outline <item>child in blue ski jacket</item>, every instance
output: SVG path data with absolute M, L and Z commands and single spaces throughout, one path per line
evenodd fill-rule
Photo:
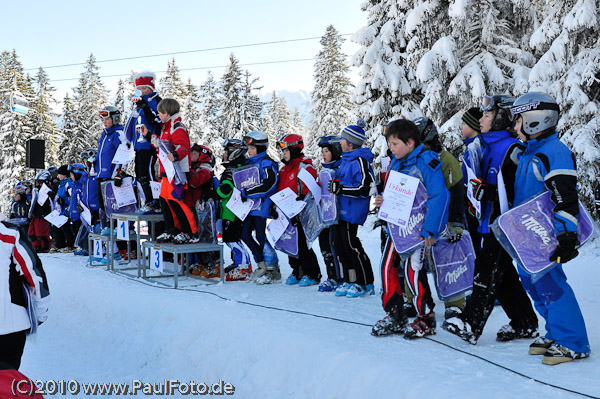
M 341 249 L 343 246 L 337 225 L 333 225 L 323 230 L 319 236 L 319 246 L 325 263 L 327 274 L 327 279 L 320 284 L 318 288 L 318 292 L 331 292 L 336 290 L 344 281 L 344 276 L 340 258 L 337 253 L 336 248 Z M 322 168 L 333 172 L 334 177 L 341 164 L 342 151 L 340 142 L 341 140 L 339 136 L 324 136 L 319 138 L 318 145 L 321 148 L 323 157 Z
M 152 135 L 161 136 L 161 124 L 157 108 L 159 103 L 162 99 L 155 90 L 155 75 L 153 72 L 146 71 L 138 73 L 135 77 L 135 81 L 136 89 L 140 89 L 142 96 L 135 102 L 139 120 L 135 123 L 141 125 L 150 133 L 144 136 L 136 129 L 134 146 L 135 150 L 135 175 L 142 188 L 146 201 L 140 210 L 140 214 L 145 214 L 158 213 L 160 208 L 160 201 L 153 199 L 150 182 L 155 181 L 154 174 L 155 165 L 157 160 L 157 151 L 150 143 Z
M 522 267 L 518 268 L 521 281 L 531 297 L 538 312 L 546 321 L 546 334 L 535 340 L 530 346 L 529 353 L 533 355 L 543 355 L 543 364 L 553 365 L 588 357 L 590 353 L 590 346 L 583 317 L 574 293 L 568 282 L 562 266 L 578 255 L 577 227 L 579 211 L 576 162 L 574 155 L 559 139 L 555 130 L 559 119 L 559 106 L 551 97 L 543 93 L 531 92 L 518 98 L 511 109 L 512 115 L 517 115 L 516 130 L 527 146 L 520 159 L 515 181 L 515 206 L 519 205 L 547 190 L 551 193 L 551 198 L 555 205 L 553 210 L 554 226 L 558 245 L 549 260 L 558 262 L 551 270 L 535 281 Z
M 354 125 L 349 125 L 342 130 L 341 137 L 342 160 L 336 175 L 336 179 L 330 180 L 329 189 L 331 193 L 338 195 L 339 201 L 339 218 L 338 227 L 343 248 L 335 248 L 341 257 L 344 270 L 345 282 L 336 289 L 335 296 L 360 297 L 374 294 L 374 277 L 370 261 L 362 246 L 361 242 L 357 235 L 358 226 L 364 224 L 368 215 L 371 197 L 374 192 L 374 173 L 372 168 L 373 154 L 369 148 L 362 148 L 366 137 L 365 133 L 366 123 L 361 119 Z
M 504 198 L 509 206 L 514 199 L 514 181 L 519 157 L 523 149 L 522 145 L 508 130 L 512 125 L 509 116 L 508 109 L 515 99 L 502 94 L 492 96 L 484 96 L 481 108 L 483 115 L 480 121 L 481 132 L 478 138 L 482 148 L 481 159 L 477 160 L 480 166 L 477 177 L 468 181 L 473 187 L 473 195 L 481 204 L 481 213 L 478 230 L 482 236 L 481 249 L 475 261 L 473 291 L 467 302 L 462 315 L 448 319 L 443 323 L 443 328 L 472 344 L 476 344 L 498 299 L 510 322 L 497 332 L 496 339 L 501 342 L 522 338 L 538 337 L 538 321 L 530 301 L 522 286 L 515 268 L 509 255 L 501 246 L 491 231 L 490 226 L 501 213 L 501 206 Z M 498 182 L 501 173 L 503 185 Z
M 252 253 L 257 265 L 256 269 L 250 276 L 251 280 L 259 284 L 271 283 L 280 280 L 281 276 L 278 264 L 265 264 L 264 251 L 266 239 L 266 220 L 269 216 L 272 203 L 270 196 L 276 193 L 278 181 L 278 164 L 267 155 L 268 137 L 266 133 L 259 131 L 252 131 L 242 139 L 247 148 L 248 158 L 246 165 L 256 165 L 259 170 L 261 180 L 259 185 L 242 191 L 242 199 L 260 199 L 262 204 L 256 209 L 251 211 L 242 224 L 242 230 L 241 239 L 248 247 Z M 256 239 L 251 235 L 254 231 Z
M 436 330 L 435 314 L 433 310 L 435 305 L 427 279 L 427 273 L 423 266 L 425 253 L 436 243 L 439 236 L 445 229 L 448 218 L 448 209 L 450 202 L 450 194 L 446 186 L 441 161 L 436 153 L 425 149 L 421 141 L 421 134 L 418 127 L 411 120 L 399 119 L 385 126 L 385 135 L 389 148 L 393 155 L 389 171 L 397 171 L 419 179 L 427 191 L 427 210 L 424 216 L 423 230 L 421 236 L 425 244 L 404 261 L 405 280 L 413 296 L 413 303 L 418 316 L 410 325 L 404 309 L 403 288 L 399 278 L 398 255 L 394 247 L 391 237 L 387 238 L 381 262 L 381 268 L 383 289 L 382 302 L 384 309 L 387 313 L 386 317 L 375 324 L 372 330 L 372 335 L 379 336 L 400 333 L 410 339 L 435 334 Z M 380 207 L 383 202 L 383 196 L 377 195 L 376 205 Z

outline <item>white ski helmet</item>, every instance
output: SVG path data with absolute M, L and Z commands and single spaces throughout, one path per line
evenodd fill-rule
M 256 130 L 258 131 L 252 131 L 246 135 L 243 139 L 243 143 L 246 145 L 252 145 L 256 146 L 267 147 L 268 145 L 268 137 L 267 133 L 260 131 Z
M 513 104 L 510 110 L 512 119 L 516 119 L 519 114 L 522 118 L 522 132 L 527 135 L 535 134 L 557 126 L 559 118 L 560 108 L 554 99 L 545 93 L 537 92 L 530 92 L 519 97 Z
M 117 108 L 117 107 L 109 105 L 102 108 L 98 113 L 99 117 L 103 119 L 112 118 L 113 125 L 117 126 L 120 122 L 121 111 Z

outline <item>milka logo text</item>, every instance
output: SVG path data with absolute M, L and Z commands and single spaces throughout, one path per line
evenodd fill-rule
M 447 284 L 452 284 L 456 283 L 461 275 L 465 273 L 468 269 L 466 265 L 462 265 L 455 270 L 445 275 L 445 280 Z
M 420 222 L 424 220 L 424 213 L 420 213 L 416 215 L 411 215 L 407 224 L 406 227 L 401 228 L 399 232 L 402 237 L 406 237 L 412 234 L 415 228 Z
M 258 183 L 255 176 L 253 176 L 240 183 L 242 189 L 243 188 L 249 188 L 254 186 L 258 184 Z
M 522 216 L 521 224 L 525 226 L 527 230 L 531 230 L 538 235 L 544 244 L 549 244 L 551 240 L 546 229 L 538 222 L 531 216 L 526 214 Z

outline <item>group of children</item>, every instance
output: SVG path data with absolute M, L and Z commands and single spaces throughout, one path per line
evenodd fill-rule
M 545 94 L 530 93 L 516 100 L 505 95 L 485 96 L 481 106 L 464 112 L 462 129 L 466 149 L 462 166 L 440 143 L 436 126 L 427 118 L 393 120 L 382 129 L 388 145 L 389 167 L 381 173 L 382 184 L 377 188 L 371 149 L 365 147 L 365 121 L 342 128 L 340 134 L 317 139 L 322 152 L 322 167 L 330 174 L 327 190 L 337 197 L 338 221 L 321 232 L 318 239 L 327 274 L 325 280 L 298 215 L 288 220 L 297 230 L 298 254 L 288 258 L 292 271 L 284 284 L 304 286 L 318 285 L 318 290 L 352 298 L 375 295 L 373 267 L 356 233 L 369 214 L 373 196 L 377 208 L 385 202 L 385 180 L 392 170 L 417 178 L 426 190 L 427 204 L 421 237 L 422 245 L 409 254 L 398 254 L 385 226 L 380 270 L 382 278 L 382 305 L 387 315 L 373 326 L 372 335 L 379 336 L 399 333 L 411 339 L 436 333 L 435 305 L 427 276 L 431 249 L 442 235 L 452 242 L 463 240 L 463 230 L 468 229 L 476 255 L 473 291 L 467 300 L 463 293 L 446 301 L 443 328 L 475 345 L 497 300 L 511 321 L 496 334 L 499 341 L 538 337 L 538 321 L 527 294 L 531 296 L 540 315 L 546 320 L 546 336 L 535 339 L 529 353 L 544 355 L 544 363 L 553 364 L 589 356 L 589 348 L 583 318 L 561 267 L 577 255 L 577 219 L 578 215 L 576 166 L 571 153 L 557 138 L 558 104 Z M 117 108 L 108 105 L 98 113 L 105 125 L 97 149 L 82 153 L 82 162 L 40 172 L 33 185 L 17 184 L 11 218 L 29 220 L 28 234 L 39 252 L 50 251 L 49 228 L 44 216 L 56 209 L 70 221 L 52 232 L 56 248 L 72 248 L 82 230 L 107 229 L 102 189 L 104 181 L 119 186 L 127 174 L 112 160 L 120 145 L 135 145 L 135 179 L 145 200 L 140 213 L 163 212 L 165 229 L 157 238 L 157 242 L 190 243 L 199 242 L 195 208 L 198 201 L 214 200 L 218 205 L 222 239 L 232 250 L 234 263 L 226 271 L 227 281 L 250 280 L 262 285 L 282 280 L 277 255 L 266 238 L 267 219 L 277 219 L 281 211 L 270 198 L 274 193 L 290 188 L 301 202 L 309 193 L 309 188 L 299 176 L 303 170 L 318 180 L 312 161 L 303 155 L 304 141 L 300 134 L 286 134 L 277 141 L 283 163 L 282 167 L 266 153 L 269 145 L 267 133 L 253 130 L 241 139 L 226 139 L 222 165 L 226 168 L 218 180 L 213 173 L 215 159 L 209 147 L 190 143 L 188 131 L 181 121 L 179 104 L 174 99 L 161 99 L 155 91 L 153 73 L 137 74 L 135 83 L 142 93 L 136 102 L 136 135 L 128 140 Z M 540 279 L 534 280 L 519 266 L 516 270 L 509 256 L 489 228 L 502 211 L 500 198 L 506 198 L 510 206 L 517 206 L 543 190 L 551 191 L 558 246 L 552 259 L 559 263 Z M 235 187 L 234 173 L 244 167 L 258 168 L 259 181 L 250 187 Z M 255 205 L 243 221 L 227 206 L 237 189 L 242 201 L 252 201 Z M 218 275 L 218 264 L 210 269 L 196 265 L 193 272 L 209 278 Z M 154 200 L 150 185 L 153 180 L 161 182 L 160 197 Z M 91 214 L 91 221 L 83 223 L 81 213 L 87 208 Z M 158 175 L 153 170 L 159 150 L 164 156 L 159 162 Z M 37 201 L 44 184 L 51 190 L 43 189 L 47 201 Z M 254 271 L 245 248 L 249 249 L 255 263 Z M 480 211 L 475 211 L 473 198 L 482 204 Z M 167 169 L 175 168 L 175 176 L 168 176 Z M 28 190 L 34 189 L 28 206 Z M 85 254 L 85 244 L 81 243 L 80 253 Z M 466 189 L 473 195 L 467 200 Z

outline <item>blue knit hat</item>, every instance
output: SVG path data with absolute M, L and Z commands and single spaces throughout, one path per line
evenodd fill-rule
M 366 139 L 365 131 L 364 130 L 367 125 L 363 119 L 359 119 L 356 125 L 350 125 L 344 128 L 341 132 L 341 137 L 351 143 L 359 147 L 361 147 Z

